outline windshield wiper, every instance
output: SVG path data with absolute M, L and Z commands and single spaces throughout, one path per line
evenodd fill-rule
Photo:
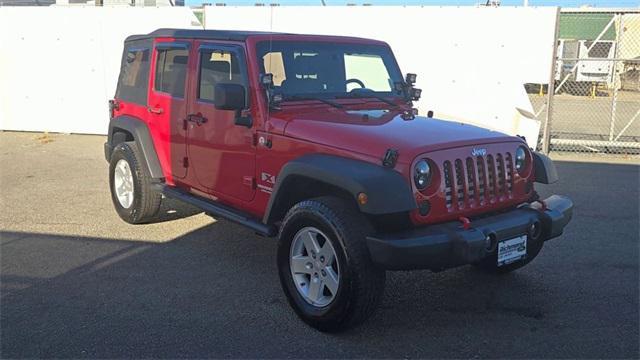
M 307 100 L 312 101 L 318 101 L 329 105 L 336 108 L 341 109 L 344 107 L 340 104 L 323 98 L 306 96 L 285 96 L 287 97 L 283 97 L 282 101 L 290 101 L 288 100 L 297 101 L 303 101 Z
M 387 99 L 384 97 L 379 95 L 372 91 L 370 92 L 351 92 L 347 94 L 349 95 L 339 96 L 335 98 L 357 98 L 361 99 L 366 98 L 374 98 L 389 105 L 396 107 L 400 107 L 399 105 L 392 101 Z

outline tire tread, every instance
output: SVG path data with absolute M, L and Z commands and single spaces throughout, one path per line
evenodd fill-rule
M 135 189 L 134 197 L 140 200 L 134 202 L 132 211 L 118 211 L 119 215 L 126 221 L 133 224 L 137 224 L 153 222 L 157 217 L 161 204 L 162 196 L 158 191 L 154 190 L 151 176 L 141 162 L 144 156 L 135 142 L 124 142 L 117 145 L 114 149 L 111 159 L 111 167 L 118 159 L 123 158 L 128 161 L 131 168 L 134 173 Z M 114 205 L 118 207 L 117 201 L 114 197 Z M 114 185 L 110 184 L 112 191 Z M 110 177 L 114 176 L 110 172 Z
M 330 332 L 344 330 L 355 326 L 363 322 L 372 315 L 379 304 L 384 292 L 385 272 L 373 265 L 366 245 L 365 236 L 373 232 L 373 227 L 365 217 L 358 210 L 354 205 L 340 198 L 329 196 L 324 196 L 303 201 L 293 206 L 288 212 L 283 221 L 281 229 L 285 229 L 292 220 L 306 213 L 314 213 L 332 224 L 330 225 L 341 234 L 348 262 L 350 266 L 349 272 L 354 277 L 351 283 L 353 287 L 349 299 L 348 310 L 344 317 L 332 322 L 309 321 L 303 318 L 306 322 L 320 330 Z

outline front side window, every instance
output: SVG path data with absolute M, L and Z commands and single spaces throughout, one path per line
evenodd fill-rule
M 226 50 L 202 49 L 200 52 L 200 62 L 198 89 L 198 99 L 208 101 L 214 101 L 215 91 L 215 85 L 222 83 L 232 83 L 246 85 L 245 71 L 243 71 L 244 62 L 238 52 Z
M 185 81 L 187 73 L 188 53 L 188 49 L 158 49 L 156 64 L 155 82 L 154 89 L 157 91 L 167 93 L 174 97 L 184 98 L 185 88 Z
M 303 96 L 338 97 L 347 95 L 353 92 L 373 92 L 384 96 L 401 95 L 396 85 L 404 80 L 389 48 L 385 46 L 364 44 L 340 44 L 320 42 L 276 41 L 272 42 L 266 41 L 258 44 L 258 60 L 262 65 L 262 72 L 274 74 L 274 91 L 283 95 L 285 99 L 289 96 Z
M 146 106 L 147 96 L 148 79 L 149 67 L 149 49 L 145 48 L 136 48 L 132 47 L 125 50 L 124 56 L 122 62 L 120 75 L 116 92 L 116 98 Z

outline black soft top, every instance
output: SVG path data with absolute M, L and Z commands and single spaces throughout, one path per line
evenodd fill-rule
M 178 38 L 203 39 L 237 41 L 245 41 L 247 37 L 254 35 L 281 35 L 286 33 L 251 31 L 218 30 L 179 29 L 162 28 L 154 31 L 148 34 L 140 35 L 132 35 L 126 38 L 126 42 L 162 37 Z

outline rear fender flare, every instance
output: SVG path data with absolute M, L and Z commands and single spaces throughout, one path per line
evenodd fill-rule
M 164 176 L 150 132 L 147 125 L 140 119 L 130 116 L 123 115 L 111 119 L 109 126 L 108 139 L 105 145 L 105 156 L 109 162 L 111 154 L 119 139 L 114 139 L 114 135 L 119 129 L 124 130 L 132 134 L 133 138 L 144 157 L 144 162 L 151 177 L 155 179 L 162 179 Z

